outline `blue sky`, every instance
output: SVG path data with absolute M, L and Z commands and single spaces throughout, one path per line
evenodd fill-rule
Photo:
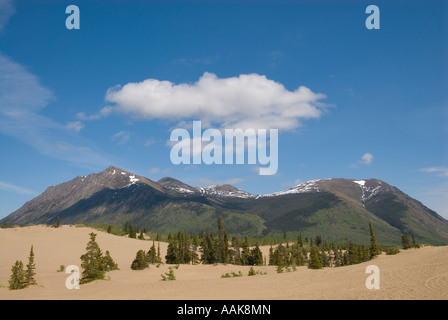
M 111 164 L 154 180 L 171 176 L 195 186 L 228 183 L 254 194 L 275 192 L 311 179 L 341 177 L 358 179 L 377 178 L 397 187 L 448 219 L 448 3 L 444 1 L 233 1 L 22 1 L 0 0 L 0 218 L 12 212 L 50 186 L 75 177 L 101 171 Z M 174 128 L 189 128 L 193 120 L 202 120 L 211 127 L 221 129 L 250 120 L 260 126 L 276 126 L 279 130 L 279 165 L 277 175 L 259 176 L 254 165 L 173 165 L 170 160 L 169 135 Z M 368 30 L 365 26 L 366 6 L 376 4 L 380 10 L 380 30 Z M 80 30 L 68 30 L 65 25 L 67 5 L 76 4 L 80 10 Z M 163 86 L 173 91 L 165 96 L 149 93 Z M 254 83 L 265 86 L 265 92 L 250 94 Z M 287 102 L 291 96 L 306 101 L 299 105 Z M 223 99 L 217 101 L 211 93 L 221 91 Z M 269 96 L 270 91 L 279 93 L 277 97 Z M 222 83 L 235 83 L 223 89 Z

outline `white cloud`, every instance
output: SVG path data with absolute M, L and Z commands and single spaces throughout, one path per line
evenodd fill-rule
M 68 122 L 66 126 L 66 127 L 68 130 L 72 130 L 76 132 L 78 132 L 85 127 L 84 124 L 79 121 L 74 121 L 76 122 Z
M 117 143 L 118 144 L 123 144 L 130 140 L 131 135 L 129 132 L 125 131 L 121 131 L 119 132 L 118 132 L 111 137 L 111 140 Z
M 14 5 L 14 0 L 0 0 L 0 30 L 1 32 L 8 23 L 10 18 L 16 11 Z
M 439 175 L 440 176 L 444 177 L 448 177 L 448 167 L 428 167 L 430 168 L 425 168 L 421 169 L 421 171 L 429 173 L 435 173 Z
M 200 178 L 199 181 L 201 184 L 209 186 L 214 185 L 220 185 L 229 184 L 231 185 L 240 183 L 244 181 L 246 179 L 240 178 L 235 178 L 220 180 L 213 180 L 205 178 Z
M 361 159 L 361 163 L 365 165 L 369 165 L 371 164 L 373 159 L 373 155 L 370 153 L 365 153 L 362 157 Z
M 123 86 L 117 86 L 109 89 L 106 94 L 106 100 L 113 105 L 102 109 L 102 114 L 113 112 L 133 115 L 137 118 L 152 119 L 166 119 L 174 121 L 182 121 L 188 119 L 199 119 L 205 122 L 218 124 L 226 128 L 257 128 L 291 130 L 300 126 L 303 119 L 319 118 L 323 112 L 324 106 L 320 101 L 326 95 L 314 93 L 306 87 L 302 86 L 293 91 L 289 91 L 281 84 L 258 74 L 242 74 L 237 77 L 219 78 L 213 73 L 205 73 L 196 83 L 190 84 L 186 83 L 176 84 L 169 81 L 163 81 L 155 79 L 148 79 L 139 83 L 129 83 Z
M 36 196 L 38 193 L 29 189 L 7 183 L 0 181 L 0 190 L 4 191 L 11 192 L 19 194 L 26 195 Z
M 98 120 L 99 119 L 102 117 L 101 114 L 87 115 L 83 112 L 80 112 L 76 114 L 76 117 L 81 120 L 86 121 Z
M 361 158 L 361 160 L 356 163 L 350 165 L 351 168 L 358 168 L 359 164 L 368 166 L 371 165 L 372 162 L 374 157 L 371 153 L 365 153 Z

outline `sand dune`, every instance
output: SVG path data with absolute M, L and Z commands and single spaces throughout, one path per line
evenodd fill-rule
M 0 229 L 0 299 L 162 299 L 166 300 L 187 299 L 222 299 L 226 300 L 237 299 L 265 300 L 290 299 L 448 299 L 448 247 L 426 247 L 416 250 L 407 250 L 393 256 L 382 255 L 369 262 L 340 268 L 326 268 L 322 270 L 311 270 L 305 267 L 298 267 L 296 272 L 277 274 L 275 267 L 267 266 L 254 268 L 268 274 L 247 277 L 249 267 L 229 265 L 182 265 L 175 271 L 176 281 L 161 281 L 161 274 L 168 271 L 168 265 L 154 266 L 142 271 L 132 271 L 130 265 L 139 249 L 148 250 L 153 242 L 119 237 L 91 229 L 67 226 L 57 229 L 41 226 L 33 226 L 24 228 Z M 92 231 L 98 234 L 97 241 L 103 251 L 109 250 L 120 269 L 106 274 L 111 279 L 92 282 L 81 286 L 81 290 L 68 290 L 65 286 L 65 281 L 68 275 L 57 271 L 61 265 L 80 265 L 80 257 L 85 251 L 85 247 Z M 7 288 L 12 266 L 17 259 L 26 263 L 31 245 L 34 245 L 36 268 L 38 285 L 21 290 L 11 291 Z M 372 264 L 377 265 L 380 271 L 380 290 L 368 290 L 364 284 L 368 276 L 365 272 L 367 266 Z M 242 271 L 243 277 L 222 279 L 220 275 L 233 271 Z M 167 245 L 161 242 L 161 250 L 164 257 Z M 263 253 L 267 255 L 268 247 L 263 247 Z

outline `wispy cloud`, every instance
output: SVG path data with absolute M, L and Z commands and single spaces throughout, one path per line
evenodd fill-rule
M 78 112 L 76 115 L 76 116 L 79 120 L 86 121 L 92 121 L 100 119 L 108 115 L 108 109 L 109 108 L 105 107 L 99 113 L 88 115 L 83 112 Z
M 117 143 L 118 144 L 124 144 L 130 140 L 131 136 L 131 135 L 129 132 L 125 131 L 122 131 L 118 132 L 111 137 L 111 140 Z
M 219 185 L 228 184 L 232 185 L 240 183 L 246 180 L 242 178 L 235 178 L 219 180 L 213 180 L 206 178 L 200 178 L 199 181 L 201 184 L 209 186 L 214 185 Z
M 102 167 L 106 166 L 112 162 L 84 145 L 91 143 L 79 137 L 74 137 L 67 129 L 77 130 L 82 128 L 82 123 L 61 124 L 39 113 L 51 102 L 55 100 L 52 92 L 40 83 L 39 79 L 20 64 L 7 57 L 0 52 L 0 132 L 13 137 L 18 140 L 33 147 L 40 153 L 50 157 L 67 161 L 75 165 Z
M 150 174 L 165 174 L 170 172 L 170 169 L 164 169 L 156 167 L 154 167 L 149 170 Z
M 438 175 L 439 176 L 444 177 L 448 177 L 448 167 L 427 167 L 429 168 L 425 168 L 421 169 L 421 171 L 429 173 L 434 173 Z
M 84 124 L 79 121 L 76 121 L 72 122 L 68 122 L 66 126 L 67 130 L 69 130 L 73 131 L 78 132 L 85 127 Z
M 222 58 L 219 54 L 214 56 L 210 56 L 198 58 L 177 58 L 172 60 L 171 63 L 174 64 L 187 66 L 192 67 L 192 66 L 205 65 L 210 65 L 217 62 L 218 61 Z
M 361 160 L 356 163 L 350 165 L 350 167 L 354 168 L 358 168 L 359 164 L 360 165 L 370 166 L 372 163 L 374 157 L 373 154 L 369 153 L 365 153 L 361 158 Z
M 150 146 L 156 143 L 156 140 L 153 138 L 149 138 L 148 140 L 147 138 L 144 144 L 144 146 L 148 147 L 149 146 Z
M 433 210 L 444 217 L 446 219 L 448 219 L 448 181 L 445 181 L 442 183 L 429 186 L 422 186 L 420 192 L 416 193 L 417 198 L 427 205 Z
M 0 181 L 0 190 L 4 191 L 11 192 L 23 195 L 29 195 L 34 196 L 38 195 L 38 193 L 32 190 L 22 187 L 11 184 L 4 182 Z
M 0 30 L 1 32 L 8 23 L 11 16 L 16 12 L 14 2 L 16 1 L 12 0 L 0 0 Z

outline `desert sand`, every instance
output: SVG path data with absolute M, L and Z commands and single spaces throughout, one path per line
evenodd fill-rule
M 404 251 L 392 256 L 381 255 L 366 263 L 338 268 L 327 268 L 320 270 L 311 270 L 306 267 L 298 267 L 297 271 L 278 274 L 273 266 L 255 267 L 255 270 L 266 272 L 266 275 L 246 276 L 250 267 L 230 265 L 181 265 L 175 270 L 176 281 L 161 281 L 161 274 L 168 271 L 169 265 L 153 266 L 140 272 L 129 269 L 137 251 L 141 249 L 146 251 L 152 246 L 152 241 L 145 241 L 116 236 L 88 228 L 66 226 L 56 229 L 43 226 L 32 226 L 22 228 L 0 229 L 0 300 L 29 299 L 121 299 L 206 300 L 210 299 L 225 300 L 240 299 L 244 300 L 341 299 L 448 299 L 448 247 L 426 247 Z M 113 259 L 117 262 L 120 270 L 108 272 L 105 280 L 95 281 L 81 286 L 80 290 L 68 290 L 64 284 L 69 275 L 64 272 L 57 272 L 60 266 L 76 265 L 80 267 L 80 257 L 84 252 L 91 231 L 97 234 L 97 241 L 103 252 L 109 250 Z M 9 291 L 8 284 L 12 266 L 16 260 L 22 260 L 26 266 L 31 245 L 34 246 L 37 285 L 20 290 Z M 367 289 L 365 283 L 368 276 L 365 269 L 369 265 L 378 265 L 380 272 L 380 289 L 374 290 Z M 237 278 L 221 278 L 222 274 L 241 271 L 244 276 Z M 162 256 L 166 254 L 167 243 L 160 243 Z M 270 247 L 262 247 L 263 255 L 267 254 Z

